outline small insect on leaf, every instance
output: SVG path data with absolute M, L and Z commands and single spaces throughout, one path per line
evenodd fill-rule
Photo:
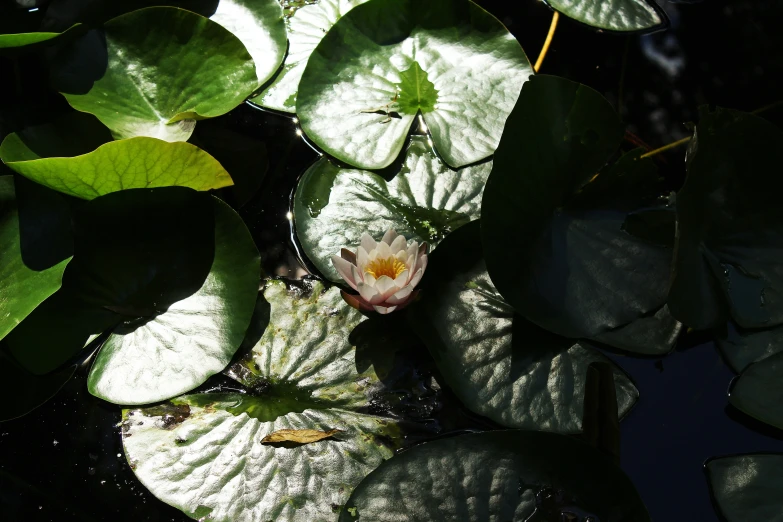
M 284 429 L 273 432 L 262 439 L 261 443 L 270 443 L 291 442 L 305 444 L 316 442 L 330 437 L 342 431 L 343 430 L 335 429 L 325 431 L 306 429 Z

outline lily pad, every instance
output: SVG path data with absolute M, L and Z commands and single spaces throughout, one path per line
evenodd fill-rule
M 281 5 L 277 0 L 126 0 L 119 2 L 112 0 L 55 0 L 47 8 L 42 27 L 49 29 L 59 29 L 80 21 L 94 27 L 117 17 L 144 8 L 156 6 L 176 7 L 188 10 L 210 19 L 230 31 L 244 44 L 255 63 L 259 86 L 270 78 L 278 70 L 286 51 L 286 32 Z
M 585 386 L 588 368 L 592 362 L 608 362 L 614 369 L 619 416 L 626 415 L 639 397 L 638 391 L 623 372 L 587 342 L 560 337 L 546 331 L 519 316 L 495 289 L 488 277 L 478 244 L 480 223 L 476 222 L 463 227 L 448 237 L 431 257 L 421 301 L 415 304 L 409 315 L 417 331 L 431 352 L 446 382 L 466 407 L 507 427 L 574 433 L 581 431 L 584 408 Z
M 783 502 L 780 498 L 783 494 L 783 454 L 750 454 L 716 458 L 706 462 L 705 469 L 712 494 L 717 509 L 727 522 L 783 522 Z
M 20 225 L 18 204 L 13 176 L 0 176 L 0 297 L 0 339 L 2 339 L 39 305 L 60 288 L 63 274 L 70 257 L 45 268 L 35 266 L 30 259 L 32 253 L 24 250 Z M 34 250 L 45 249 L 47 245 L 39 244 Z
M 603 168 L 617 150 L 623 137 L 623 126 L 611 105 L 597 91 L 560 77 L 538 75 L 527 82 L 507 123 L 482 200 L 482 237 L 487 269 L 494 285 L 518 313 L 536 324 L 562 336 L 589 338 L 621 328 L 637 320 L 657 313 L 666 304 L 672 248 L 657 240 L 661 228 L 656 220 L 639 219 L 641 209 L 665 211 L 666 202 L 658 202 L 657 171 L 650 159 L 640 159 L 641 149 L 626 153 L 613 165 Z M 671 239 L 675 228 L 668 228 Z M 674 321 L 669 328 L 680 328 Z
M 95 115 L 109 128 L 116 139 L 144 136 L 154 137 L 169 141 L 185 141 L 192 133 L 196 120 L 222 115 L 237 106 L 259 86 L 255 62 L 240 39 L 219 24 L 192 12 L 172 7 L 150 7 L 123 15 L 106 22 L 101 29 L 92 30 L 73 44 L 55 62 L 54 78 L 58 88 L 75 109 Z
M 432 520 L 464 522 L 550 520 L 585 520 L 650 522 L 650 518 L 642 501 L 629 478 L 603 454 L 583 443 L 565 435 L 517 430 L 470 434 L 438 440 L 419 445 L 382 464 L 357 487 L 340 516 L 340 522 L 388 522 L 404 520 Z
M 739 373 L 746 369 L 749 365 L 767 358 L 783 351 L 783 327 L 777 327 L 766 329 L 758 329 L 748 330 L 737 327 L 733 322 L 728 322 L 726 334 L 717 337 L 716 341 L 725 359 L 734 371 Z
M 384 386 L 372 366 L 358 370 L 356 347 L 350 340 L 353 329 L 369 321 L 343 302 L 337 287 L 326 291 L 316 282 L 309 293 L 293 288 L 289 290 L 283 281 L 270 281 L 263 294 L 271 306 L 269 325 L 252 351 L 226 372 L 245 386 L 245 393 L 207 393 L 184 396 L 163 405 L 123 411 L 123 442 L 128 460 L 140 481 L 156 496 L 196 519 L 206 516 L 215 521 L 257 520 L 264 521 L 334 520 L 353 488 L 374 468 L 393 455 L 404 439 L 399 420 L 365 413 L 372 399 Z M 341 432 L 315 442 L 264 442 L 265 438 L 282 430 L 314 430 L 326 432 L 337 429 Z
M 38 32 L 22 33 L 0 34 L 0 50 L 9 49 L 16 49 L 23 48 L 50 41 L 64 34 L 65 30 L 63 33 L 59 32 Z M 79 25 L 75 24 L 71 29 Z
M 172 186 L 182 186 L 200 190 L 210 190 L 232 185 L 233 181 L 219 162 L 196 146 L 184 142 L 170 143 L 155 138 L 141 137 L 99 144 L 101 136 L 97 134 L 91 139 L 62 137 L 68 132 L 62 123 L 55 126 L 43 126 L 8 135 L 0 146 L 0 157 L 7 166 L 31 180 L 66 194 L 89 200 L 118 190 Z M 96 144 L 96 150 L 89 149 Z
M 492 167 L 491 160 L 458 170 L 451 169 L 442 163 L 424 137 L 414 136 L 407 149 L 403 163 L 392 172 L 374 173 L 356 169 L 337 167 L 324 157 L 308 169 L 300 180 L 294 198 L 294 212 L 296 233 L 305 253 L 323 275 L 338 283 L 342 280 L 329 259 L 343 248 L 349 248 L 358 245 L 363 232 L 379 239 L 388 229 L 394 229 L 407 238 L 428 243 L 432 249 L 450 232 L 479 217 L 482 190 Z
M 424 3 L 411 0 L 373 0 L 353 8 L 334 25 L 312 53 L 299 85 L 297 111 L 303 130 L 322 149 L 342 161 L 359 168 L 376 169 L 388 166 L 400 153 L 409 130 L 418 113 L 422 114 L 439 155 L 452 167 L 459 167 L 479 161 L 492 154 L 500 138 L 504 124 L 524 82 L 533 71 L 519 43 L 497 19 L 472 2 L 465 0 L 431 0 Z
M 284 16 L 288 37 L 289 48 L 282 69 L 269 86 L 248 101 L 263 107 L 292 113 L 296 111 L 296 101 L 299 83 L 311 54 L 323 37 L 337 21 L 355 6 L 368 0 L 319 0 L 304 2 L 300 0 L 281 0 L 284 10 Z
M 783 131 L 773 124 L 755 115 L 719 108 L 713 111 L 703 106 L 687 156 L 687 176 L 684 186 L 677 195 L 678 237 L 669 302 L 672 313 L 687 326 L 697 329 L 722 328 L 729 318 L 742 328 L 768 328 L 783 323 L 783 266 L 780 262 L 780 254 L 783 250 L 783 214 L 777 195 L 783 191 L 783 179 L 774 174 L 783 162 Z
M 260 276 L 260 257 L 251 236 L 240 217 L 218 198 L 211 198 L 214 215 L 214 257 L 206 279 L 196 292 L 173 303 L 162 313 L 146 318 L 140 326 L 114 331 L 105 342 L 94 363 L 88 378 L 88 388 L 93 395 L 118 404 L 144 404 L 166 399 L 191 390 L 226 367 L 242 342 L 254 308 Z
M 647 32 L 664 28 L 668 23 L 662 9 L 652 0 L 544 0 L 554 9 L 569 17 L 596 28 L 620 32 Z
M 779 353 L 748 366 L 733 384 L 730 393 L 730 403 L 738 409 L 755 418 L 779 429 L 783 429 L 783 354 Z

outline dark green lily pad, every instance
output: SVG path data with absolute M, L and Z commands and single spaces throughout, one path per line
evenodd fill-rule
M 60 288 L 63 272 L 70 259 L 57 260 L 56 264 L 44 267 L 37 267 L 31 259 L 32 253 L 25 250 L 21 234 L 18 204 L 13 176 L 0 176 L 0 297 L 0 339 L 4 338 L 13 329 L 41 303 Z M 46 249 L 46 245 L 40 244 L 32 248 L 36 253 Z
M 351 9 L 368 0 L 319 0 L 304 2 L 297 0 L 280 0 L 284 8 L 284 18 L 287 31 L 289 47 L 282 69 L 269 86 L 256 96 L 250 99 L 252 103 L 268 108 L 292 113 L 296 111 L 296 100 L 299 83 L 311 53 L 336 21 Z
M 214 256 L 208 260 L 206 278 L 194 292 L 178 299 L 161 311 L 145 317 L 141 325 L 115 330 L 106 340 L 93 365 L 88 378 L 88 388 L 93 395 L 118 404 L 146 404 L 170 398 L 193 389 L 226 367 L 241 344 L 250 321 L 256 299 L 260 275 L 260 259 L 253 240 L 240 217 L 218 198 L 210 198 L 214 213 Z M 141 292 L 148 302 L 151 296 L 153 308 L 162 304 L 154 300 L 173 294 L 163 291 L 152 296 L 150 289 L 160 287 L 159 282 L 152 281 Z M 137 295 L 132 301 L 127 300 L 121 305 L 134 315 L 147 315 L 139 311 L 143 305 Z M 176 265 L 168 265 L 155 276 L 167 277 L 169 286 Z M 187 273 L 197 261 L 192 258 L 189 264 L 177 270 Z M 178 293 L 189 286 L 181 281 L 176 287 Z M 96 269 L 88 271 L 94 277 Z
M 748 366 L 733 384 L 730 393 L 730 403 L 738 409 L 755 418 L 779 429 L 783 429 L 783 354 L 778 353 Z
M 717 458 L 709 460 L 705 466 L 708 481 L 717 509 L 727 522 L 783 522 L 783 471 L 783 455 L 775 454 L 751 454 Z
M 672 313 L 687 326 L 697 329 L 722 328 L 729 318 L 742 328 L 768 328 L 783 323 L 783 267 L 779 254 L 783 249 L 783 211 L 778 196 L 783 190 L 783 178 L 775 174 L 783 162 L 783 131 L 773 124 L 757 116 L 721 108 L 711 111 L 704 106 L 687 154 L 687 176 L 685 184 L 677 195 L 678 237 L 669 304 Z
M 584 408 L 585 385 L 589 365 L 594 362 L 606 362 L 614 367 L 619 416 L 625 415 L 638 399 L 638 391 L 624 373 L 586 341 L 578 342 L 549 333 L 515 313 L 493 286 L 487 274 L 479 245 L 479 222 L 466 225 L 451 234 L 431 257 L 421 301 L 413 306 L 409 314 L 417 332 L 425 342 L 446 382 L 457 396 L 470 409 L 507 427 L 574 433 L 581 431 Z
M 495 157 L 482 202 L 482 239 L 489 276 L 503 297 L 525 318 L 561 336 L 589 338 L 614 331 L 639 319 L 654 315 L 666 304 L 672 249 L 660 240 L 662 219 L 669 215 L 668 235 L 674 237 L 673 216 L 657 198 L 657 170 L 650 159 L 640 159 L 641 150 L 627 152 L 616 163 L 603 168 L 617 151 L 623 137 L 623 126 L 613 108 L 597 91 L 560 77 L 537 75 L 527 82 L 509 119 Z M 641 219 L 640 211 L 651 212 L 657 207 L 658 219 Z M 668 351 L 671 345 L 654 348 L 654 352 Z M 669 321 L 670 331 L 680 329 L 676 322 Z
M 400 153 L 411 125 L 420 111 L 428 127 L 437 152 L 451 167 L 459 167 L 479 161 L 492 154 L 500 138 L 504 124 L 523 83 L 533 71 L 519 43 L 498 20 L 475 4 L 466 0 L 430 0 L 424 3 L 411 0 L 373 0 L 355 7 L 342 16 L 313 51 L 299 85 L 297 112 L 304 131 L 319 147 L 340 160 L 360 168 L 375 169 L 388 166 Z
M 537 520 L 585 520 L 587 516 L 605 522 L 643 522 L 651 520 L 642 501 L 628 477 L 604 455 L 587 445 L 565 435 L 516 430 L 469 434 L 438 440 L 419 445 L 394 457 L 380 466 L 358 486 L 340 515 L 340 522 L 444 521 L 483 522 L 490 520 L 521 522 Z
M 647 32 L 664 28 L 668 23 L 662 9 L 652 0 L 544 0 L 554 9 L 569 17 L 596 28 L 620 32 Z
M 355 249 L 359 245 L 361 236 L 365 232 L 378 239 L 389 229 L 394 229 L 408 239 L 428 243 L 432 249 L 450 232 L 479 217 L 481 194 L 493 163 L 488 161 L 458 170 L 449 169 L 435 154 L 425 137 L 415 136 L 408 146 L 403 164 L 393 172 L 374 173 L 355 169 L 337 167 L 326 158 L 322 158 L 307 170 L 299 182 L 294 199 L 294 214 L 297 236 L 307 256 L 326 277 L 339 283 L 341 279 L 330 260 L 331 256 L 339 253 L 341 248 Z
M 215 521 L 258 520 L 267 521 L 333 520 L 354 487 L 383 460 L 390 458 L 404 440 L 400 420 L 366 413 L 368 405 L 385 387 L 374 366 L 359 369 L 357 348 L 352 341 L 352 331 L 369 320 L 343 302 L 337 287 L 326 291 L 317 282 L 308 293 L 279 281 L 269 281 L 263 295 L 271 305 L 269 324 L 251 352 L 225 372 L 242 383 L 245 393 L 209 393 L 184 396 L 159 406 L 123 411 L 123 442 L 128 460 L 140 481 L 156 496 L 194 518 L 206 516 Z M 267 435 L 282 429 L 341 430 L 336 435 L 310 444 L 262 442 Z
M 0 146 L 0 158 L 11 169 L 36 182 L 69 195 L 87 199 L 125 189 L 182 186 L 200 190 L 210 190 L 232 185 L 233 181 L 221 164 L 211 156 L 196 146 L 184 142 L 169 143 L 155 138 L 141 137 L 111 142 L 107 130 L 89 115 L 71 115 L 55 123 L 32 128 L 8 135 Z
M 748 330 L 737 327 L 733 322 L 728 322 L 726 334 L 717 336 L 716 341 L 725 359 L 734 371 L 739 373 L 746 369 L 749 365 L 762 360 L 783 351 L 783 327 L 775 327 L 767 329 L 758 329 Z
M 151 7 L 122 15 L 107 22 L 99 29 L 92 30 L 75 42 L 56 59 L 53 76 L 57 87 L 75 109 L 95 115 L 109 128 L 116 139 L 144 136 L 159 138 L 168 141 L 186 141 L 191 134 L 196 120 L 222 115 L 237 106 L 258 87 L 259 82 L 254 61 L 242 41 L 221 25 L 192 12 L 172 7 Z

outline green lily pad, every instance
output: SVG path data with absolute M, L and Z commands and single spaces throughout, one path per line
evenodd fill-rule
M 498 20 L 475 4 L 466 0 L 431 0 L 424 3 L 411 0 L 372 0 L 355 7 L 337 21 L 312 53 L 299 85 L 297 111 L 303 130 L 322 149 L 342 161 L 360 168 L 373 169 L 386 167 L 398 156 L 417 113 L 421 112 L 439 155 L 452 167 L 459 167 L 479 161 L 492 154 L 500 138 L 504 124 L 523 83 L 533 71 L 519 43 Z
M 601 170 L 620 146 L 624 128 L 613 108 L 599 93 L 583 85 L 562 78 L 538 75 L 526 83 L 506 126 L 482 200 L 482 237 L 487 269 L 494 285 L 518 313 L 536 324 L 562 336 L 590 338 L 611 331 L 657 313 L 666 303 L 672 248 L 660 242 L 660 219 L 641 219 L 639 210 L 656 208 L 666 216 L 672 216 L 657 198 L 658 172 L 650 159 L 640 159 L 641 149 L 624 154 L 616 163 Z M 674 226 L 664 228 L 673 238 Z M 669 328 L 680 328 L 674 320 Z
M 373 365 L 359 370 L 357 348 L 351 340 L 354 329 L 370 322 L 343 302 L 337 287 L 326 291 L 316 282 L 310 292 L 287 288 L 283 281 L 269 281 L 263 295 L 271 306 L 269 324 L 253 350 L 226 372 L 243 383 L 246 393 L 208 393 L 183 396 L 163 405 L 123 411 L 123 439 L 126 455 L 137 477 L 154 495 L 196 519 L 206 516 L 215 521 L 255 520 L 264 521 L 334 520 L 353 488 L 382 461 L 391 457 L 404 440 L 400 420 L 366 413 L 372 398 L 385 388 Z M 340 432 L 323 440 L 302 444 L 293 442 L 267 443 L 263 438 L 282 429 L 330 431 L 337 428 Z
M 71 257 L 44 268 L 36 267 L 30 258 L 40 251 L 46 249 L 47 245 L 39 244 L 33 247 L 34 252 L 24 248 L 21 232 L 18 204 L 13 176 L 0 176 L 0 297 L 0 339 L 4 338 L 13 329 L 39 305 L 60 288 L 63 272 Z M 38 212 L 48 210 L 42 207 Z
M 289 47 L 282 69 L 269 86 L 248 101 L 263 107 L 292 113 L 296 111 L 296 101 L 299 84 L 311 53 L 329 30 L 338 20 L 355 6 L 368 0 L 319 0 L 304 2 L 300 0 L 281 0 L 284 10 L 284 16 L 288 37 Z
M 530 431 L 510 430 L 462 435 L 421 444 L 383 463 L 357 487 L 340 516 L 340 522 L 435 521 L 484 522 L 490 520 L 520 522 L 538 520 L 583 520 L 591 518 L 605 522 L 649 522 L 650 518 L 642 501 L 629 478 L 605 456 L 591 447 L 568 436 Z
M 388 229 L 394 229 L 407 238 L 428 243 L 432 249 L 450 232 L 479 217 L 481 193 L 493 164 L 489 161 L 458 170 L 451 169 L 442 163 L 424 137 L 414 136 L 407 149 L 403 163 L 392 172 L 375 173 L 354 169 L 337 167 L 326 158 L 321 159 L 308 169 L 300 180 L 294 198 L 294 214 L 297 236 L 307 256 L 326 277 L 337 282 L 342 280 L 329 259 L 343 248 L 356 248 L 364 232 L 379 239 Z
M 783 354 L 778 353 L 748 366 L 733 384 L 730 393 L 730 403 L 738 409 L 755 418 L 779 429 L 783 429 Z
M 93 26 L 97 26 L 119 16 L 141 9 L 156 6 L 176 7 L 188 10 L 210 19 L 227 29 L 243 43 L 255 63 L 259 86 L 270 78 L 278 70 L 286 51 L 286 32 L 281 5 L 277 0 L 125 0 L 121 2 L 110 0 L 55 0 L 47 8 L 42 27 L 49 29 L 58 29 L 78 21 Z
M 727 522 L 783 522 L 783 502 L 780 497 L 783 493 L 783 454 L 750 454 L 717 458 L 709 460 L 705 466 L 708 481 L 717 509 Z
M 685 324 L 695 329 L 722 328 L 729 318 L 742 328 L 768 328 L 783 323 L 783 265 L 778 254 L 783 248 L 783 215 L 777 195 L 783 191 L 783 179 L 774 174 L 783 162 L 783 131 L 773 124 L 757 116 L 721 108 L 711 111 L 704 106 L 687 154 L 687 176 L 684 186 L 677 195 L 678 237 L 669 302 L 672 313 Z
M 733 322 L 728 322 L 726 334 L 717 337 L 716 341 L 725 359 L 735 372 L 740 373 L 752 364 L 783 351 L 783 327 L 777 327 L 766 329 L 758 329 L 748 330 L 737 327 Z
M 18 49 L 50 41 L 64 34 L 66 31 L 61 32 L 40 32 L 22 33 L 0 34 L 0 50 L 11 49 Z M 74 28 L 80 24 L 76 24 L 70 28 Z
M 606 362 L 614 366 L 618 414 L 624 416 L 638 399 L 639 393 L 627 376 L 589 343 L 560 337 L 546 331 L 519 316 L 497 291 L 488 277 L 478 244 L 480 223 L 476 222 L 464 226 L 449 236 L 431 257 L 421 301 L 414 305 L 409 315 L 417 332 L 425 342 L 446 382 L 466 407 L 507 427 L 574 433 L 581 431 L 584 408 L 585 385 L 589 365 L 594 362 Z
M 253 240 L 239 216 L 218 198 L 211 198 L 214 211 L 214 257 L 206 279 L 195 293 L 177 301 L 139 326 L 123 331 L 116 329 L 105 342 L 93 365 L 88 378 L 88 389 L 94 395 L 117 404 L 145 404 L 170 398 L 193 389 L 226 367 L 242 342 L 254 308 L 260 276 L 260 259 Z
M 36 182 L 63 193 L 86 199 L 125 189 L 182 186 L 200 190 L 210 190 L 232 185 L 233 181 L 218 161 L 194 145 L 182 142 L 170 143 L 154 138 L 140 137 L 124 140 L 105 142 L 103 138 L 109 138 L 92 127 L 88 137 L 69 137 L 68 133 L 75 133 L 81 126 L 69 130 L 66 124 L 76 119 L 69 118 L 55 124 L 36 127 L 8 135 L 0 146 L 0 158 L 11 169 Z
M 620 32 L 647 32 L 664 28 L 668 23 L 662 9 L 656 5 L 655 0 L 544 0 L 554 9 L 569 17 L 596 28 Z
M 221 25 L 190 11 L 169 7 L 150 7 L 123 15 L 106 22 L 101 29 L 92 30 L 64 51 L 64 55 L 55 60 L 54 81 L 74 109 L 95 115 L 109 128 L 116 139 L 144 136 L 154 137 L 169 141 L 185 141 L 192 133 L 196 120 L 222 115 L 240 104 L 258 87 L 259 81 L 254 60 L 241 40 Z

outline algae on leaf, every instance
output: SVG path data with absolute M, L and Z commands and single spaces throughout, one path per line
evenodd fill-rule
M 208 514 L 211 521 L 268 521 L 335 520 L 354 487 L 403 443 L 403 425 L 399 419 L 366 413 L 370 405 L 385 389 L 387 383 L 396 395 L 405 389 L 381 378 L 375 366 L 360 365 L 354 330 L 367 323 L 374 331 L 374 351 L 387 349 L 381 342 L 384 325 L 375 325 L 344 303 L 337 288 L 326 290 L 316 282 L 309 292 L 293 287 L 289 290 L 283 281 L 269 281 L 263 295 L 271 306 L 269 322 L 261 338 L 251 351 L 225 372 L 241 383 L 245 393 L 217 392 L 182 396 L 164 405 L 123 411 L 123 439 L 126 455 L 137 477 L 155 496 L 195 518 Z M 340 429 L 340 433 L 304 444 L 293 441 L 272 442 L 268 439 L 282 433 L 329 433 Z
M 492 154 L 499 141 L 503 126 L 524 82 L 533 72 L 521 46 L 500 22 L 476 4 L 467 0 L 430 0 L 424 3 L 411 0 L 373 0 L 355 7 L 337 22 L 313 51 L 299 85 L 297 113 L 304 131 L 321 148 L 338 159 L 359 168 L 376 169 L 389 166 L 400 153 L 411 125 L 420 110 L 439 156 L 454 168 L 478 162 Z

